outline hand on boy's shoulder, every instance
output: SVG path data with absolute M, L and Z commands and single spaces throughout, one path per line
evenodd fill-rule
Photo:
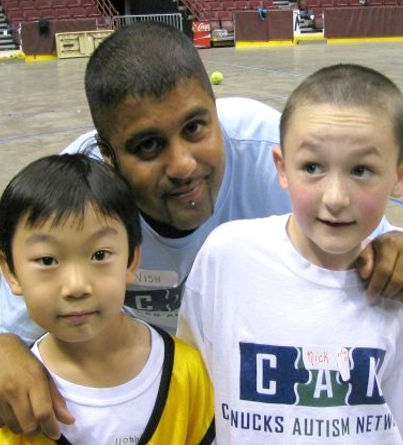
M 381 297 L 403 301 L 403 232 L 397 231 L 392 231 L 380 235 L 367 245 L 356 262 L 356 266 L 361 277 L 367 284 L 367 292 L 368 298 L 372 303 Z

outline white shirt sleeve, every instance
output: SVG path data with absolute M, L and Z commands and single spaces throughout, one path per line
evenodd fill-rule
M 393 417 L 402 437 L 403 437 L 403 325 L 395 343 L 395 359 L 391 366 L 390 375 L 386 377 L 382 385 L 382 389 L 385 400 L 391 411 Z M 402 320 L 400 324 L 403 324 Z
M 212 377 L 211 367 L 212 359 L 212 344 L 206 331 L 207 323 L 211 324 L 214 320 L 206 320 L 206 312 L 203 306 L 204 303 L 203 296 L 185 286 L 185 290 L 181 306 L 179 311 L 178 320 L 177 336 L 200 351 L 211 379 Z M 197 274 L 196 269 L 193 273 Z

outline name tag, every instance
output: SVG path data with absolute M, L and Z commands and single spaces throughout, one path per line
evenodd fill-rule
M 350 361 L 348 348 L 331 346 L 327 347 L 315 346 L 303 348 L 303 361 L 306 369 L 318 370 L 322 369 L 339 371 L 343 380 L 346 381 L 350 378 Z
M 162 287 L 166 288 L 178 286 L 178 282 L 179 278 L 177 272 L 173 271 L 149 270 L 141 269 L 136 270 L 136 284 L 147 287 Z

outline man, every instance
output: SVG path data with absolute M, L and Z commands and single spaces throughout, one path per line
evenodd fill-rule
M 216 104 L 208 76 L 197 52 L 188 38 L 173 28 L 151 22 L 142 22 L 117 31 L 100 45 L 91 57 L 87 68 L 85 82 L 87 98 L 97 132 L 84 135 L 67 148 L 68 153 L 80 150 L 102 157 L 119 169 L 133 186 L 141 213 L 143 234 L 142 259 L 135 286 L 128 289 L 125 304 L 147 321 L 174 331 L 183 285 L 197 252 L 210 232 L 224 221 L 290 212 L 289 196 L 279 188 L 270 148 L 278 143 L 279 112 L 252 100 L 235 98 L 218 100 Z M 59 429 L 56 419 L 65 422 L 72 421 L 53 385 L 20 341 L 12 334 L 0 335 L 0 358 L 3 364 L 0 370 L 0 418 L 16 431 L 22 430 L 26 433 L 40 429 L 52 437 L 58 437 Z M 362 258 L 361 276 L 372 279 L 367 287 L 369 295 L 376 296 L 382 289 L 385 295 L 397 295 L 401 289 L 403 264 L 400 254 L 403 249 L 403 237 L 396 232 L 377 239 Z M 28 318 L 24 305 L 1 283 L 1 330 L 19 335 L 26 343 L 42 332 Z M 378 233 L 391 229 L 385 220 Z M 376 249 L 377 267 L 373 270 L 373 254 Z

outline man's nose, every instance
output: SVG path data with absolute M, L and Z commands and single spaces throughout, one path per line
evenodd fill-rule
M 170 178 L 185 179 L 191 176 L 196 167 L 197 162 L 194 156 L 191 143 L 182 140 L 172 145 L 167 152 L 166 165 L 165 171 L 166 175 Z

